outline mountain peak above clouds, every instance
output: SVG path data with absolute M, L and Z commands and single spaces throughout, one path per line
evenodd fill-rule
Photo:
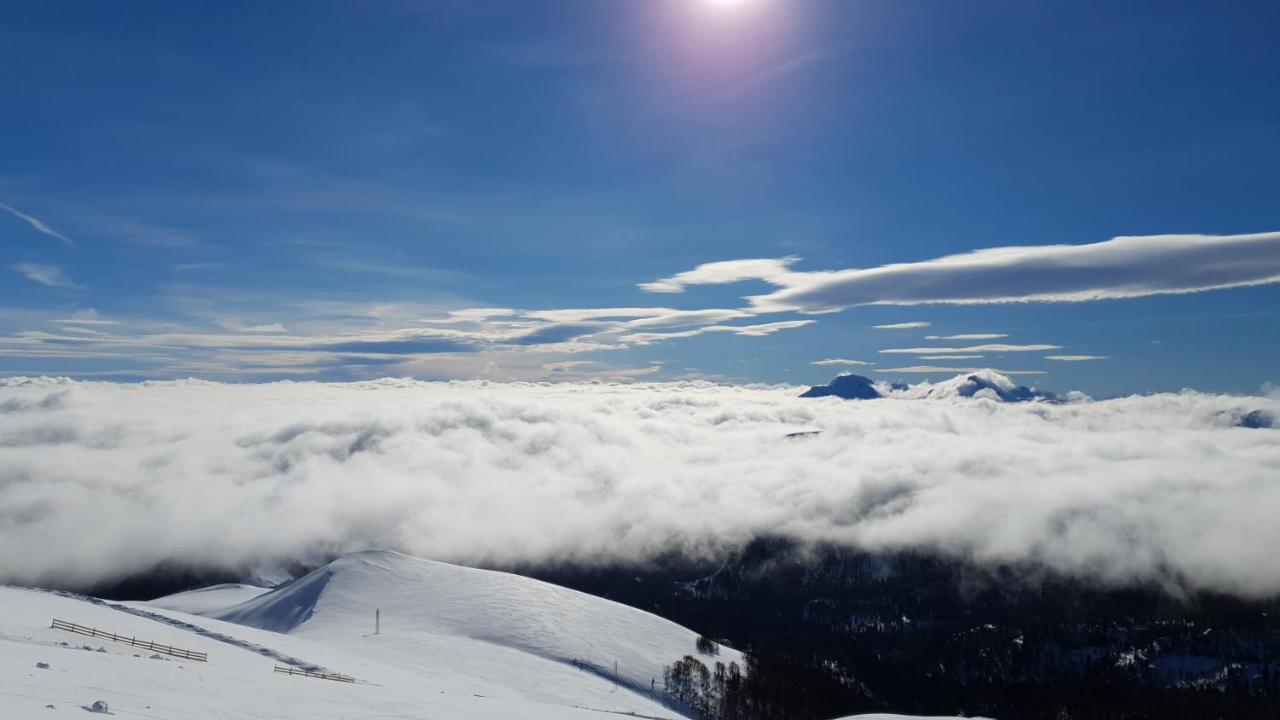
M 800 396 L 804 398 L 826 397 L 831 396 L 847 399 L 873 399 L 883 397 L 871 379 L 855 374 L 845 374 L 836 377 L 828 385 L 812 387 Z
M 1058 401 L 1058 396 L 1054 393 L 1017 384 L 1007 376 L 990 368 L 960 374 L 950 379 L 932 383 L 927 381 L 909 385 L 896 383 L 891 384 L 875 382 L 863 376 L 852 374 L 838 376 L 827 385 L 812 387 L 800 396 L 806 398 L 835 396 L 845 399 L 872 399 L 884 397 L 896 397 L 906 399 L 941 399 L 957 397 L 987 399 L 1003 402 L 1048 401 Z

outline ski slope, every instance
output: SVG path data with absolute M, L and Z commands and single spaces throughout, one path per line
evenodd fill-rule
M 660 684 L 662 666 L 694 651 L 695 633 L 653 615 L 595 597 L 513 575 L 449 566 L 381 550 L 347 556 L 293 583 L 269 592 L 247 586 L 221 586 L 153 601 L 118 605 L 31 589 L 0 587 L 0 717 L 7 719 L 82 717 L 95 701 L 105 701 L 114 715 L 145 718 L 494 718 L 601 718 L 601 711 L 660 718 L 682 717 L 647 694 L 651 676 Z M 130 646 L 49 629 L 52 617 L 209 654 L 208 664 L 155 657 Z M 273 673 L 282 656 L 300 665 L 354 676 L 354 685 Z M 373 635 L 373 608 L 382 608 L 382 634 Z M 739 656 L 727 648 L 721 651 L 726 662 Z M 617 661 L 619 681 L 611 679 Z

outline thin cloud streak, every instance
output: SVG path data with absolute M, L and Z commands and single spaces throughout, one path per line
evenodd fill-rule
M 39 219 L 33 216 L 23 212 L 7 204 L 0 203 L 0 208 L 7 211 L 25 222 L 38 232 L 47 236 L 58 240 L 68 247 L 75 247 L 76 243 L 66 236 L 56 231 Z
M 1007 344 L 982 344 L 978 345 L 959 347 L 943 347 L 891 348 L 878 351 L 883 354 L 900 354 L 923 355 L 945 354 L 1020 352 L 1037 352 L 1061 349 L 1062 346 L 1046 344 L 1029 344 L 1025 345 Z
M 977 372 L 988 368 L 974 367 L 965 367 L 922 365 L 905 367 L 877 369 L 876 372 L 883 373 L 928 374 L 957 374 Z M 1041 370 L 1012 370 L 1000 369 L 994 371 L 1008 376 L 1030 375 L 1044 375 L 1049 373 Z
M 874 325 L 872 329 L 887 330 L 898 330 L 917 329 L 929 327 L 932 323 L 924 321 L 914 321 L 912 322 L 905 322 L 890 324 Z
M 1108 356 L 1086 355 L 1049 355 L 1044 358 L 1051 361 L 1069 362 L 1078 362 L 1109 359 Z
M 851 359 L 835 358 L 811 361 L 810 365 L 821 366 L 867 366 L 874 365 L 874 363 Z

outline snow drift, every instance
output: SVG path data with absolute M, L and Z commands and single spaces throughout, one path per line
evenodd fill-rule
M 983 392 L 891 393 L 891 397 L 863 402 L 798 398 L 799 387 L 736 387 L 705 384 L 549 385 L 384 381 L 349 384 L 287 383 L 232 385 L 190 381 L 131 385 L 15 378 L 0 387 L 0 572 L 8 582 L 86 585 L 169 563 L 256 570 L 285 561 L 321 562 L 334 555 L 378 545 L 462 564 L 643 561 L 669 550 L 705 556 L 767 534 L 868 548 L 925 548 L 979 562 L 1025 562 L 1104 582 L 1154 581 L 1254 596 L 1280 592 L 1280 567 L 1270 557 L 1280 542 L 1280 430 L 1238 426 L 1249 413 L 1280 414 L 1280 399 L 1184 393 L 1093 401 L 1004 403 Z M 800 442 L 785 439 L 797 430 L 822 430 Z

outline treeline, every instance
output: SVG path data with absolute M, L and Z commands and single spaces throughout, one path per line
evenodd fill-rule
M 1169 593 L 1159 587 L 1100 587 L 1027 569 L 978 567 L 925 554 L 865 554 L 838 548 L 797 548 L 783 541 L 758 541 L 730 558 L 697 568 L 676 557 L 644 568 L 563 568 L 537 573 L 539 577 L 648 610 L 740 648 L 750 648 L 754 672 L 741 659 L 737 684 L 729 682 L 732 670 L 726 663 L 723 688 L 716 681 L 716 657 L 694 652 L 693 658 L 706 667 L 707 685 L 704 693 L 699 670 L 685 662 L 673 687 L 709 718 L 829 718 L 868 712 L 999 717 L 1003 720 L 1275 720 L 1280 717 L 1280 598 L 1247 600 L 1200 592 Z M 687 675 L 691 688 L 678 687 Z
M 875 709 L 863 698 L 837 681 L 823 668 L 780 656 L 773 656 L 756 651 L 748 651 L 743 655 L 744 667 L 735 662 L 714 661 L 689 655 L 663 669 L 663 688 L 668 700 L 701 720 L 820 720 L 846 713 L 852 707 L 859 711 Z

